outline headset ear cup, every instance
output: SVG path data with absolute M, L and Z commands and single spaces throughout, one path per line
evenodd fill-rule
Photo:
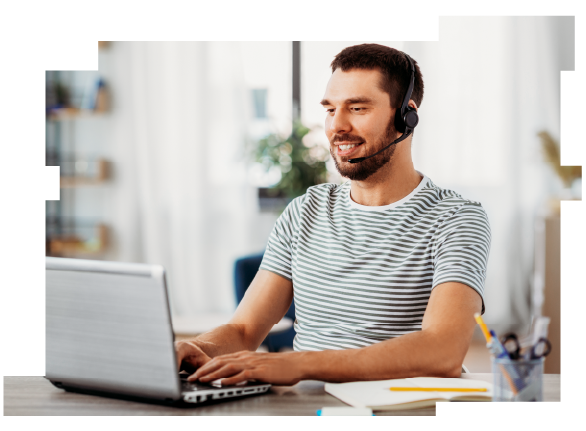
M 404 116 L 404 120 L 403 122 L 405 126 L 412 130 L 417 126 L 419 120 L 417 112 L 414 108 L 409 108 L 405 114 Z

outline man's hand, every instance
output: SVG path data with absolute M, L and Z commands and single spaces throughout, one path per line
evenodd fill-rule
M 244 351 L 218 356 L 207 362 L 196 371 L 188 380 L 193 381 L 209 382 L 218 379 L 222 379 L 222 385 L 233 385 L 243 381 L 252 380 L 279 385 L 293 385 L 299 382 L 303 377 L 300 366 L 300 357 L 298 352 L 284 353 L 268 353 Z
M 182 364 L 184 369 L 189 372 L 192 372 L 210 361 L 212 359 L 192 341 L 177 341 L 175 344 L 176 355 L 178 363 L 178 370 L 182 370 Z

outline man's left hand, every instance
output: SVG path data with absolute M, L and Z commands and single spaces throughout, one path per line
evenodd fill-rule
M 271 353 L 240 351 L 240 352 L 218 356 L 209 361 L 188 378 L 189 382 L 198 380 L 205 383 L 222 378 L 222 385 L 233 385 L 244 381 L 251 380 L 279 385 L 294 385 L 302 379 L 300 364 L 301 359 L 298 352 L 284 353 Z

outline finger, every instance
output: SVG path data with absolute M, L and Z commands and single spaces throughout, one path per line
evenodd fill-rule
M 200 368 L 208 362 L 212 360 L 212 359 L 206 356 L 200 356 L 195 359 L 191 362 L 186 364 L 185 360 L 183 363 L 183 369 L 191 375 L 187 377 L 187 381 L 194 381 L 197 379 L 196 374 Z
M 225 377 L 230 377 L 238 373 L 243 370 L 243 367 L 235 364 L 227 364 L 218 368 L 213 371 L 202 374 L 198 374 L 197 379 L 202 382 L 208 382 Z
M 211 360 L 208 356 L 204 354 L 199 353 L 197 354 L 188 355 L 184 357 L 182 362 L 181 369 L 182 369 L 190 373 L 193 373 L 202 366 Z
M 182 344 L 178 344 L 181 342 L 175 342 L 175 347 L 177 363 L 177 370 L 180 370 L 181 368 L 181 364 L 183 360 L 183 353 Z
M 218 379 L 226 377 L 232 377 L 237 374 L 243 371 L 243 366 L 239 364 L 227 364 L 216 370 L 212 372 L 201 375 L 198 377 L 199 381 L 204 382 L 209 382 Z
M 241 383 L 245 383 L 249 380 L 255 381 L 251 379 L 252 375 L 252 374 L 251 370 L 243 370 L 243 371 L 231 377 L 225 378 L 222 379 L 222 385 L 225 386 L 235 385 Z
M 217 357 L 205 362 L 194 374 L 196 378 L 200 377 L 216 370 L 220 368 L 226 364 L 225 360 Z
M 198 368 L 204 365 L 210 361 L 211 361 L 211 358 L 204 354 L 199 352 L 193 354 L 191 354 L 184 357 L 183 361 L 188 363 Z

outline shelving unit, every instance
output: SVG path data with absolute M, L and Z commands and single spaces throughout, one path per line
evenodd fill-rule
M 81 238 L 79 234 L 65 233 L 60 236 L 52 238 L 48 244 L 48 250 L 47 254 L 52 256 L 67 257 L 99 258 L 107 249 L 108 243 L 108 229 L 104 224 L 98 223 L 88 228 L 94 231 L 92 237 L 88 239 Z M 74 229 L 79 230 L 79 221 L 75 222 Z
M 99 159 L 96 161 L 91 162 L 80 160 L 73 162 L 64 162 L 61 166 L 62 168 L 60 182 L 60 188 L 68 188 L 84 186 L 94 186 L 101 185 L 108 181 L 110 176 L 110 163 L 104 159 Z M 63 168 L 66 163 L 74 165 L 72 169 L 63 169 Z M 79 175 L 77 171 L 83 171 L 84 175 Z
M 49 229 L 48 253 L 52 256 L 100 259 L 108 249 L 110 233 L 108 227 L 101 219 L 98 211 L 90 217 L 82 214 L 80 202 L 92 202 L 101 187 L 108 185 L 110 180 L 111 164 L 100 154 L 101 146 L 98 135 L 87 131 L 99 130 L 99 122 L 108 116 L 108 97 L 107 88 L 97 71 L 73 71 L 47 70 L 45 76 L 45 143 L 47 168 L 57 176 L 62 200 L 48 207 Z M 100 49 L 107 48 L 107 44 L 101 44 Z

